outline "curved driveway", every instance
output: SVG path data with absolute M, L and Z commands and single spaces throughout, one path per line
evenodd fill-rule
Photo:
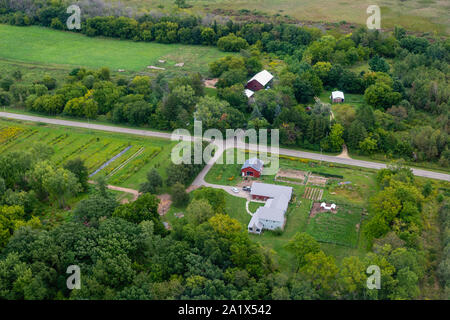
M 66 126 L 84 128 L 112 132 L 168 139 L 172 139 L 172 134 L 168 133 L 146 130 L 103 125 L 74 121 L 62 120 L 58 119 L 34 116 L 4 112 L 0 112 L 0 117 L 21 120 Z M 342 164 L 373 169 L 381 169 L 386 168 L 386 164 L 382 163 L 352 159 L 348 159 L 332 156 L 283 148 L 279 148 L 279 153 L 284 155 L 322 161 Z M 412 168 L 414 175 L 439 180 L 450 181 L 450 175 L 444 173 Z M 204 178 L 209 170 L 222 153 L 224 148 L 219 146 L 219 152 L 216 152 L 216 156 L 208 163 L 193 183 L 199 185 L 205 185 Z M 246 144 L 245 147 L 253 151 L 258 150 L 258 146 L 253 144 Z M 259 151 L 264 151 L 260 148 Z

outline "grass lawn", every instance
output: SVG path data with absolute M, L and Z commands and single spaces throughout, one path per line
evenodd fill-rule
M 306 232 L 313 236 L 318 241 L 330 243 L 347 246 L 354 248 L 357 246 L 359 229 L 362 215 L 362 208 L 346 205 L 339 205 L 338 208 L 337 213 L 327 212 L 323 212 L 317 213 L 314 217 L 310 217 Z
M 351 105 L 357 109 L 362 105 L 364 104 L 364 96 L 359 94 L 351 94 L 344 92 L 345 98 L 345 104 L 347 104 Z M 323 91 L 321 95 L 318 97 L 320 98 L 322 102 L 330 103 L 330 101 L 331 91 Z M 339 107 L 340 104 L 332 104 L 333 110 L 335 107 Z
M 264 203 L 256 202 L 250 202 L 248 207 L 249 207 L 250 212 L 255 213 L 259 207 L 264 206 Z
M 205 91 L 205 95 L 215 97 L 217 96 L 217 89 L 205 87 L 204 89 Z
M 184 72 L 191 71 L 207 73 L 208 69 L 208 63 L 228 54 L 214 47 L 185 45 L 179 44 L 166 44 L 137 42 L 102 38 L 90 38 L 81 34 L 56 30 L 34 26 L 28 27 L 19 27 L 7 25 L 0 25 L 0 59 L 40 64 L 53 65 L 57 68 L 70 68 L 82 66 L 91 68 L 108 67 L 112 70 L 124 69 L 129 72 L 144 71 L 148 65 L 153 65 L 166 68 L 167 72 L 174 71 Z M 180 62 L 186 63 L 183 67 L 175 67 L 174 65 Z M 163 64 L 158 64 L 158 59 L 167 61 Z M 160 72 L 152 69 L 151 72 Z
M 72 68 L 70 66 L 58 65 L 47 64 L 41 63 L 31 63 L 5 59 L 0 57 L 0 71 L 3 77 L 6 75 L 11 75 L 15 71 L 19 70 L 22 74 L 22 78 L 21 82 L 25 84 L 32 84 L 42 79 L 45 75 L 49 75 L 57 80 L 58 83 L 61 83 L 70 72 Z
M 90 173 L 94 172 L 104 163 L 125 149 L 131 146 L 128 150 L 98 173 L 91 178 L 95 178 L 98 174 L 107 176 L 110 184 L 136 189 L 145 181 L 147 172 L 153 167 L 157 169 L 164 179 L 166 174 L 165 169 L 169 163 L 167 159 L 170 155 L 171 148 L 176 142 L 160 139 L 97 131 L 91 131 L 86 129 L 65 127 L 10 120 L 0 120 L 0 153 L 16 150 L 27 150 L 37 142 L 42 142 L 52 147 L 54 152 L 51 160 L 57 165 L 62 165 L 68 160 L 78 157 L 83 159 Z M 118 168 L 126 162 L 122 169 Z M 143 151 L 136 155 L 139 150 Z

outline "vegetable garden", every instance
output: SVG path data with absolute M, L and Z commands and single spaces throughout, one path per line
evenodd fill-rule
M 145 182 L 145 174 L 153 167 L 157 168 L 161 175 L 165 176 L 165 169 L 170 162 L 165 161 L 170 154 L 172 142 L 158 139 L 154 139 L 99 132 L 95 132 L 95 137 L 91 132 L 81 129 L 55 127 L 44 125 L 34 125 L 0 120 L 0 153 L 15 150 L 26 150 L 36 143 L 41 142 L 51 146 L 54 151 L 51 160 L 57 165 L 61 165 L 71 159 L 79 157 L 84 160 L 90 174 L 97 172 L 92 178 L 102 175 L 107 177 L 109 184 L 138 189 L 140 183 Z M 105 163 L 108 164 L 98 171 Z

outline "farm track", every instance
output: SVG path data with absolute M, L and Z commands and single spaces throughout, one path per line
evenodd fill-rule
M 147 130 L 127 128 L 95 124 L 41 117 L 5 112 L 0 112 L 0 117 L 11 119 L 45 123 L 64 126 L 84 128 L 89 129 L 112 132 L 168 139 L 172 139 L 172 134 Z M 351 159 L 340 158 L 335 156 L 324 155 L 308 152 L 293 150 L 291 149 L 279 148 L 279 154 L 296 157 L 335 163 L 377 170 L 387 168 L 386 164 L 382 163 Z M 414 175 L 439 180 L 450 181 L 450 174 L 413 168 L 412 170 Z M 265 152 L 270 151 L 270 148 L 260 146 L 252 144 L 244 144 L 238 141 L 238 147 L 242 146 L 252 151 L 258 151 Z
M 138 198 L 140 194 L 139 191 L 133 189 L 116 186 L 111 185 L 107 185 L 107 188 L 111 190 L 118 191 L 131 194 L 133 195 L 133 200 L 131 201 L 135 201 Z M 91 184 L 97 184 L 95 183 L 97 182 L 89 180 L 91 181 L 87 181 Z

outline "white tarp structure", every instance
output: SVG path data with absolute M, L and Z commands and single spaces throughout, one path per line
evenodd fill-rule
M 320 206 L 322 208 L 326 210 L 334 210 L 336 209 L 336 205 L 334 204 L 328 205 L 324 202 L 322 202 Z
M 331 94 L 330 98 L 333 100 L 335 99 L 339 99 L 339 98 L 343 100 L 344 100 L 344 93 L 341 91 L 333 91 Z

